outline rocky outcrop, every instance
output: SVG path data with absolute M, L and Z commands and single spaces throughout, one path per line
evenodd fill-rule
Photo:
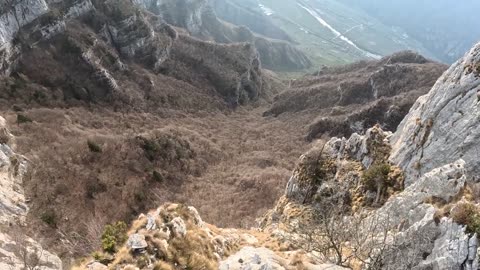
M 18 56 L 18 48 L 12 44 L 12 41 L 21 27 L 23 27 L 48 11 L 48 4 L 43 0 L 15 0 L 13 1 L 7 1 L 1 4 L 0 5 L 0 75 L 8 75 L 11 71 L 12 65 L 15 61 L 16 56 Z
M 177 268 L 188 269 L 223 270 L 242 270 L 246 269 L 271 270 L 288 270 L 292 269 L 321 270 L 331 269 L 340 270 L 345 269 L 327 264 L 313 263 L 314 259 L 305 257 L 301 250 L 280 250 L 272 248 L 281 243 L 270 240 L 268 235 L 258 230 L 222 229 L 203 222 L 195 208 L 179 204 L 165 204 L 152 211 L 146 216 L 142 214 L 134 222 L 128 233 L 128 241 L 123 245 L 116 248 L 113 261 L 108 255 L 101 252 L 96 252 L 96 258 L 91 258 L 75 269 L 114 269 L 125 270 L 134 268 L 138 269 L 173 269 Z
M 27 160 L 22 156 L 15 153 L 11 147 L 14 143 L 14 138 L 7 129 L 6 123 L 4 118 L 0 117 L 0 269 L 21 269 L 25 268 L 32 269 L 41 268 L 47 270 L 57 270 L 62 269 L 62 263 L 58 257 L 44 249 L 41 245 L 27 235 L 22 227 L 25 226 L 25 222 L 28 208 L 23 188 L 23 179 L 27 169 Z
M 36 42 L 50 38 L 54 35 L 64 31 L 66 26 L 65 25 L 67 21 L 78 17 L 93 9 L 93 3 L 89 0 L 62 1 L 44 0 L 9 0 L 0 5 L 0 75 L 9 75 L 12 71 L 21 52 L 21 44 L 16 41 L 18 32 L 24 27 L 28 26 L 32 21 L 38 21 L 38 24 L 34 25 L 30 30 Z
M 334 68 L 326 68 L 313 75 L 306 76 L 300 79 L 291 81 L 289 90 L 285 91 L 278 96 L 270 109 L 265 112 L 265 116 L 278 116 L 284 114 L 291 114 L 297 117 L 307 117 L 310 122 L 306 136 L 310 140 L 321 137 L 324 133 L 332 136 L 347 137 L 354 133 L 363 133 L 369 128 L 378 123 L 384 130 L 395 131 L 397 127 L 412 105 L 419 96 L 426 93 L 445 69 L 444 65 L 430 61 L 413 52 L 401 52 L 384 58 L 378 61 L 360 62 L 342 67 Z
M 272 251 L 266 248 L 244 247 L 238 252 L 220 263 L 219 270 L 225 270 L 246 269 L 244 268 L 255 270 L 268 269 L 282 270 L 286 269 L 279 264 L 283 259 L 281 258 Z
M 27 162 L 26 162 L 25 158 L 15 153 L 10 146 L 13 140 L 13 137 L 7 129 L 5 120 L 0 116 L 0 128 L 1 138 L 0 147 L 0 200 L 0 222 L 3 224 L 7 224 L 10 222 L 23 222 L 28 209 L 23 192 L 22 179 L 26 171 Z
M 388 139 L 391 135 L 371 128 L 364 137 L 354 133 L 349 140 L 333 138 L 320 148 L 324 159 L 320 159 L 317 151 L 312 157 L 311 152 L 301 157 L 299 163 L 288 184 L 285 195 L 261 222 L 261 226 L 274 236 L 287 242 L 303 238 L 302 234 L 307 232 L 304 228 L 312 225 L 311 215 L 317 211 L 330 211 L 323 208 L 324 202 L 334 202 L 326 205 L 340 209 L 344 206 L 351 204 L 352 212 L 342 210 L 341 219 L 348 220 L 334 233 L 341 234 L 348 234 L 355 231 L 347 241 L 345 245 L 354 250 L 368 250 L 373 246 L 377 247 L 370 258 L 375 258 L 377 251 L 381 259 L 381 269 L 477 269 L 479 260 L 477 235 L 472 224 L 466 224 L 454 218 L 453 213 L 464 204 L 475 205 L 466 191 L 468 177 L 466 163 L 461 159 L 426 173 L 403 191 L 392 186 L 387 193 L 389 197 L 385 204 L 374 210 L 370 207 L 365 207 L 368 198 L 376 198 L 367 192 L 361 197 L 358 192 L 362 185 L 363 166 L 374 166 L 372 162 L 380 153 L 384 161 L 389 155 Z M 361 262 L 361 269 L 368 269 L 370 262 Z M 358 235 L 368 240 L 358 243 Z M 372 142 L 382 142 L 382 147 Z M 312 158 L 319 162 L 311 162 Z M 349 194 L 349 190 L 357 191 Z M 379 152 L 374 149 L 384 149 Z M 315 170 L 307 166 L 314 166 Z M 329 174 L 326 168 L 330 168 Z
M 463 190 L 466 180 L 464 162 L 460 160 L 430 172 L 404 191 L 393 197 L 382 207 L 373 211 L 363 210 L 353 216 L 341 217 L 347 219 L 352 219 L 351 227 L 339 228 L 337 233 L 343 233 L 347 234 L 354 230 L 356 235 L 362 235 L 363 239 L 374 238 L 356 246 L 354 238 L 350 239 L 355 249 L 366 250 L 373 242 L 378 241 L 375 237 L 386 238 L 385 242 L 373 244 L 382 249 L 381 253 L 382 269 L 476 269 L 478 263 L 477 242 L 477 236 L 467 231 L 466 225 L 456 223 L 449 217 L 438 217 L 439 207 L 430 203 L 431 199 L 442 200 L 454 208 L 458 203 L 456 198 L 462 195 Z M 304 224 L 312 221 L 305 218 L 305 214 L 315 209 L 315 205 L 306 205 L 300 206 L 293 201 L 280 201 L 270 218 L 266 222 L 268 230 L 281 239 L 295 239 L 295 234 L 302 231 L 290 230 L 296 226 L 309 226 Z M 362 220 L 359 225 L 355 225 L 358 220 Z M 363 221 L 361 216 L 368 216 Z M 326 209 L 316 209 L 321 212 Z M 291 225 L 300 223 L 304 225 Z M 360 269 L 366 269 L 367 265 Z
M 391 132 L 385 132 L 377 126 L 368 130 L 365 135 L 354 134 L 348 139 L 331 138 L 327 143 L 320 142 L 311 150 L 300 157 L 298 164 L 287 184 L 285 196 L 290 201 L 302 204 L 314 204 L 325 201 L 341 205 L 347 205 L 355 209 L 363 205 L 370 205 L 384 201 L 387 197 L 403 188 L 403 177 L 395 172 L 395 168 L 391 168 L 385 163 L 390 150 L 387 139 L 391 136 Z M 373 165 L 385 164 L 391 172 L 383 185 L 375 184 L 371 187 L 367 187 L 367 183 L 362 180 L 362 174 Z
M 433 169 L 455 161 L 460 158 L 466 161 L 467 172 L 474 181 L 479 179 L 480 164 L 478 142 L 480 135 L 480 129 L 478 125 L 480 110 L 480 44 L 477 44 L 460 60 L 449 68 L 440 78 L 428 94 L 419 98 L 401 124 L 392 139 L 392 151 L 391 160 L 406 171 L 407 179 L 407 184 L 412 184 L 420 176 Z
M 427 203 L 429 198 L 441 199 L 446 203 L 455 202 L 455 198 L 462 194 L 467 178 L 464 160 L 460 160 L 430 171 L 398 195 L 393 198 L 381 208 L 370 214 L 369 218 L 387 221 L 390 237 L 391 249 L 386 253 L 384 261 L 385 269 L 477 269 L 479 258 L 477 251 L 478 246 L 476 242 L 477 235 L 467 234 L 465 225 L 457 224 L 450 218 L 446 217 L 436 220 L 435 215 L 438 210 L 434 205 Z
M 108 263 L 108 269 L 130 269 L 133 265 L 141 269 L 150 269 L 154 267 L 162 269 L 172 269 L 175 265 L 184 268 L 197 268 L 213 270 L 217 267 L 217 261 L 242 240 L 241 236 L 232 232 L 230 235 L 225 235 L 218 229 L 205 225 L 194 208 L 176 204 L 166 204 L 152 211 L 146 216 L 142 214 L 135 220 L 128 236 L 128 241 L 122 246 L 117 248 L 116 258 Z M 94 265 L 102 267 L 101 261 L 89 261 L 79 269 L 89 269 Z

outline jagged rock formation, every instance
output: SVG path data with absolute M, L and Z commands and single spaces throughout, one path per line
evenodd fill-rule
M 267 235 L 255 230 L 220 229 L 203 222 L 195 208 L 177 204 L 166 204 L 149 213 L 146 217 L 143 213 L 133 224 L 128 233 L 128 240 L 125 245 L 117 248 L 113 256 L 97 253 L 96 260 L 91 260 L 74 269 L 86 269 L 90 270 L 99 269 L 110 269 L 174 269 L 178 268 L 214 270 L 269 269 L 276 270 L 297 269 L 301 267 L 308 270 L 341 269 L 331 265 L 323 264 L 313 265 L 306 260 L 302 261 L 301 257 L 292 256 L 292 252 L 276 252 L 262 246 L 279 244 L 269 240 Z
M 62 269 L 62 263 L 57 256 L 43 249 L 41 245 L 26 234 L 24 227 L 26 224 L 26 217 L 28 210 L 23 188 L 23 179 L 26 173 L 27 161 L 23 156 L 17 154 L 13 151 L 11 146 L 14 145 L 14 138 L 7 128 L 4 117 L 0 117 L 0 269 L 34 269 L 38 267 L 47 270 L 57 270 Z
M 466 160 L 466 167 L 470 177 L 474 181 L 479 179 L 480 164 L 478 142 L 480 131 L 478 124 L 480 112 L 479 108 L 480 96 L 480 44 L 476 44 L 465 56 L 452 66 L 443 75 L 428 94 L 419 98 L 400 125 L 397 132 L 392 139 L 393 150 L 391 160 L 407 171 L 407 183 L 411 184 L 418 177 L 433 169 L 455 161 L 460 158 Z
M 403 190 L 403 174 L 394 167 L 388 167 L 386 178 L 378 182 L 369 183 L 362 177 L 367 169 L 375 165 L 384 165 L 391 150 L 387 142 L 392 133 L 385 132 L 377 126 L 368 130 L 365 135 L 359 135 L 355 133 L 348 139 L 331 138 L 327 143 L 319 142 L 308 152 L 300 157 L 298 164 L 287 184 L 285 195 L 276 206 L 262 221 L 262 227 L 271 227 L 271 224 L 288 222 L 291 216 L 292 209 L 300 208 L 304 205 L 324 205 L 325 203 L 340 206 L 345 206 L 352 211 L 356 211 L 362 208 L 383 204 L 391 196 Z
M 478 228 L 479 206 L 476 180 L 478 161 L 474 147 L 469 147 L 477 138 L 476 129 L 479 78 L 478 65 L 480 49 L 478 44 L 461 60 L 450 68 L 437 82 L 430 92 L 419 99 L 393 136 L 385 134 L 383 144 L 372 144 L 367 141 L 373 130 L 368 130 L 365 136 L 353 134 L 349 140 L 333 138 L 314 157 L 307 154 L 301 158 L 299 164 L 287 186 L 286 193 L 276 206 L 262 221 L 262 225 L 281 239 L 298 239 L 303 233 L 295 229 L 312 222 L 308 214 L 315 211 L 328 211 L 317 207 L 325 200 L 334 200 L 333 207 L 341 207 L 348 202 L 340 191 L 352 188 L 340 181 L 335 185 L 328 185 L 329 179 L 364 179 L 368 172 L 352 168 L 345 170 L 331 170 L 332 166 L 325 166 L 336 162 L 328 161 L 330 156 L 347 162 L 358 161 L 361 167 L 374 167 L 373 160 L 380 152 L 384 162 L 390 155 L 390 161 L 404 170 L 406 188 L 402 191 L 397 190 L 377 209 L 365 208 L 365 203 L 352 208 L 353 213 L 343 212 L 342 217 L 336 219 L 347 220 L 347 225 L 338 236 L 354 230 L 353 237 L 360 235 L 375 235 L 371 239 L 355 243 L 354 238 L 345 240 L 352 250 L 362 250 L 378 243 L 379 238 L 384 239 L 377 249 L 380 269 L 477 269 L 479 261 L 478 242 Z M 419 157 L 425 166 L 413 166 Z M 368 261 L 363 261 L 361 269 L 369 268 Z M 363 192 L 364 199 L 372 196 Z M 306 162 L 310 158 L 316 162 Z M 361 222 L 355 223 L 360 218 Z
M 20 28 L 24 26 L 48 11 L 47 3 L 43 0 L 39 0 L 21 1 L 18 0 L 14 1 L 7 1 L 1 4 L 0 9 L 0 74 L 9 74 L 12 68 L 12 64 L 19 53 L 17 47 L 13 46 L 12 41 L 16 35 Z
M 192 35 L 201 39 L 213 41 L 221 43 L 248 42 L 254 44 L 259 52 L 261 61 L 263 66 L 269 69 L 276 70 L 296 70 L 310 67 L 311 63 L 305 54 L 286 41 L 270 39 L 254 34 L 247 28 L 243 26 L 237 26 L 226 23 L 217 18 L 211 2 L 207 0 L 198 1 L 184 0 L 179 1 L 175 0 L 136 0 L 135 2 L 139 5 L 162 17 L 168 23 L 185 29 Z
M 427 92 L 445 69 L 444 65 L 430 61 L 413 52 L 404 52 L 385 57 L 381 61 L 360 62 L 343 67 L 330 69 L 327 68 L 315 74 L 291 82 L 290 89 L 278 95 L 272 107 L 264 114 L 276 116 L 287 113 L 300 117 L 305 114 L 313 120 L 308 128 L 307 139 L 312 140 L 327 132 L 331 136 L 350 136 L 353 132 L 362 133 L 370 127 L 378 123 L 386 130 L 395 131 L 398 125 L 418 97 Z
M 352 219 L 347 227 L 340 228 L 337 233 L 347 234 L 352 230 L 357 232 L 351 236 L 363 235 L 367 240 L 370 235 L 385 239 L 380 246 L 375 237 L 364 243 L 357 244 L 358 239 L 348 239 L 350 248 L 356 250 L 366 250 L 375 242 L 381 250 L 381 269 L 477 269 L 479 260 L 477 235 L 472 230 L 472 224 L 459 224 L 460 221 L 453 218 L 455 211 L 461 211 L 462 204 L 470 204 L 471 198 L 467 190 L 467 171 L 463 159 L 428 172 L 404 190 L 393 185 L 388 187 L 386 193 L 389 198 L 384 205 L 376 210 L 366 207 L 378 196 L 368 189 L 359 192 L 365 172 L 362 166 L 373 166 L 373 162 L 380 152 L 384 160 L 390 149 L 386 145 L 372 144 L 374 130 L 369 130 L 366 136 L 353 135 L 349 140 L 333 138 L 322 148 L 322 155 L 308 153 L 300 158 L 299 164 L 288 184 L 285 195 L 276 206 L 261 222 L 263 228 L 282 241 L 290 242 L 302 237 L 302 228 L 313 222 L 310 218 L 312 211 L 327 211 L 322 206 L 327 202 L 330 207 L 342 207 L 347 204 L 352 210 L 353 214 L 345 213 L 343 218 Z M 401 184 L 403 179 L 397 172 L 396 183 Z M 370 266 L 365 263 L 359 263 L 364 266 L 354 269 L 366 269 Z M 386 139 L 390 136 L 386 133 L 382 138 Z

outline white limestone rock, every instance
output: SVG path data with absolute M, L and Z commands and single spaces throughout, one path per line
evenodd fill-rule
M 420 176 L 433 169 L 455 161 L 461 158 L 466 162 L 467 171 L 472 178 L 480 179 L 480 149 L 478 144 L 480 137 L 480 101 L 479 97 L 480 89 L 480 43 L 473 48 L 461 59 L 447 70 L 437 82 L 428 94 L 419 98 L 398 128 L 391 141 L 392 147 L 391 161 L 406 171 L 406 185 L 412 184 Z
M 437 197 L 449 202 L 461 191 L 467 181 L 465 163 L 462 159 L 433 170 L 427 173 L 407 188 L 403 192 L 392 198 L 382 207 L 370 215 L 369 219 L 387 221 L 391 233 L 390 240 L 395 247 L 387 253 L 385 261 L 385 269 L 467 269 L 467 264 L 472 265 L 478 256 L 475 242 L 465 231 L 465 227 L 455 223 L 449 218 L 442 218 L 439 224 L 435 223 L 434 217 L 436 210 L 434 206 L 424 202 L 428 197 Z
M 264 270 L 268 269 L 275 270 L 284 270 L 285 260 L 277 255 L 272 251 L 266 248 L 257 248 L 249 246 L 243 248 L 238 252 L 222 261 L 220 263 L 219 270 L 239 270 L 243 269 L 260 270 Z
M 175 217 L 170 223 L 170 225 L 172 229 L 173 235 L 176 237 L 184 237 L 186 234 L 187 230 L 186 225 L 183 219 L 179 217 Z

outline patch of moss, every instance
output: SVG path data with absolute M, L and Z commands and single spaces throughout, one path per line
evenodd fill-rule
M 34 121 L 30 118 L 22 114 L 17 114 L 17 124 L 30 123 Z
M 97 143 L 91 140 L 88 140 L 87 143 L 87 145 L 90 151 L 96 153 L 101 153 L 102 151 L 102 150 L 101 146 Z
M 159 182 L 160 183 L 164 181 L 164 177 L 162 173 L 155 170 L 152 173 L 152 178 L 155 182 Z
M 49 210 L 49 211 L 44 212 L 40 217 L 41 220 L 51 227 L 55 228 L 57 223 L 56 216 L 56 215 L 54 211 L 53 210 Z

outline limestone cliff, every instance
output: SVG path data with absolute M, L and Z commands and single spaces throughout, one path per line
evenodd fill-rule
M 21 27 L 23 27 L 48 11 L 48 4 L 43 0 L 17 0 L 13 1 L 7 1 L 0 5 L 0 74 L 9 74 L 11 71 L 11 66 L 19 52 L 17 47 L 12 44 L 12 41 Z
M 26 228 L 26 216 L 28 211 L 27 200 L 25 197 L 23 187 L 23 180 L 27 170 L 28 162 L 25 157 L 15 153 L 13 149 L 15 139 L 8 129 L 4 118 L 0 117 L 0 269 L 34 269 L 39 268 L 47 270 L 57 270 L 62 269 L 62 263 L 58 257 L 44 249 L 41 244 L 30 237 Z
M 480 131 L 478 124 L 480 113 L 480 46 L 479 43 L 461 59 L 445 72 L 428 94 L 419 98 L 401 124 L 392 139 L 393 148 L 391 160 L 407 171 L 407 183 L 411 184 L 420 176 L 433 169 L 455 161 L 460 158 L 465 160 L 469 178 L 474 181 L 479 179 L 480 164 L 478 142 Z

